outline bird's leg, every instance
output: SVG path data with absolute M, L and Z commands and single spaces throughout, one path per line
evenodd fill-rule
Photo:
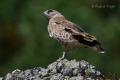
M 64 59 L 66 54 L 67 51 L 68 53 L 68 50 L 67 45 L 64 45 L 63 48 L 64 49 L 62 57 L 61 57 L 56 61 L 60 61 Z
M 65 57 L 66 52 L 64 51 L 63 50 L 63 54 L 61 58 L 64 59 Z
M 60 61 L 64 59 L 65 57 L 66 52 L 64 50 L 63 53 L 62 57 L 61 57 L 56 61 Z

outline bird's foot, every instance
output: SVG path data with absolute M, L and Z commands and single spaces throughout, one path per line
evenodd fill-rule
M 64 59 L 64 57 L 60 57 L 57 61 L 59 62 Z

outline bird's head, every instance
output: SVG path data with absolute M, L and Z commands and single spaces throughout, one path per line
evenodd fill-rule
M 42 13 L 49 18 L 49 19 L 54 17 L 57 16 L 62 16 L 61 13 L 58 12 L 58 11 L 50 9 L 51 10 L 47 10 Z

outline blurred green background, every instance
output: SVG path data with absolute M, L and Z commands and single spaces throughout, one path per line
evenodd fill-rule
M 72 52 L 67 55 L 66 58 L 70 60 L 70 59 L 85 60 L 96 66 L 96 68 L 105 74 L 118 73 L 116 74 L 120 75 L 120 1 L 118 0 L 66 0 L 0 0 L 0 76 L 4 76 L 7 73 L 12 71 L 16 69 L 20 69 L 24 70 L 30 68 L 42 66 L 40 67 L 47 67 L 47 65 L 51 63 L 57 59 L 61 56 L 62 56 L 62 48 L 60 44 L 55 40 L 49 38 L 47 28 L 48 21 L 46 17 L 43 14 L 44 11 L 48 9 L 54 9 L 60 11 L 65 17 L 71 21 L 75 22 L 77 24 L 81 25 L 84 30 L 89 33 L 94 35 L 99 40 L 106 51 L 106 54 L 98 54 L 95 52 L 89 49 L 83 49 L 83 48 Z

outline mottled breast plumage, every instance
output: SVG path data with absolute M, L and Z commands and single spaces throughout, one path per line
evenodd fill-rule
M 65 26 L 67 25 L 64 24 L 64 20 L 60 21 L 59 21 L 52 19 L 49 21 L 48 30 L 50 35 L 53 35 L 53 39 L 54 38 L 60 41 L 61 42 L 71 42 L 75 40 L 73 39 L 71 34 L 72 33 L 70 33 L 65 30 Z

